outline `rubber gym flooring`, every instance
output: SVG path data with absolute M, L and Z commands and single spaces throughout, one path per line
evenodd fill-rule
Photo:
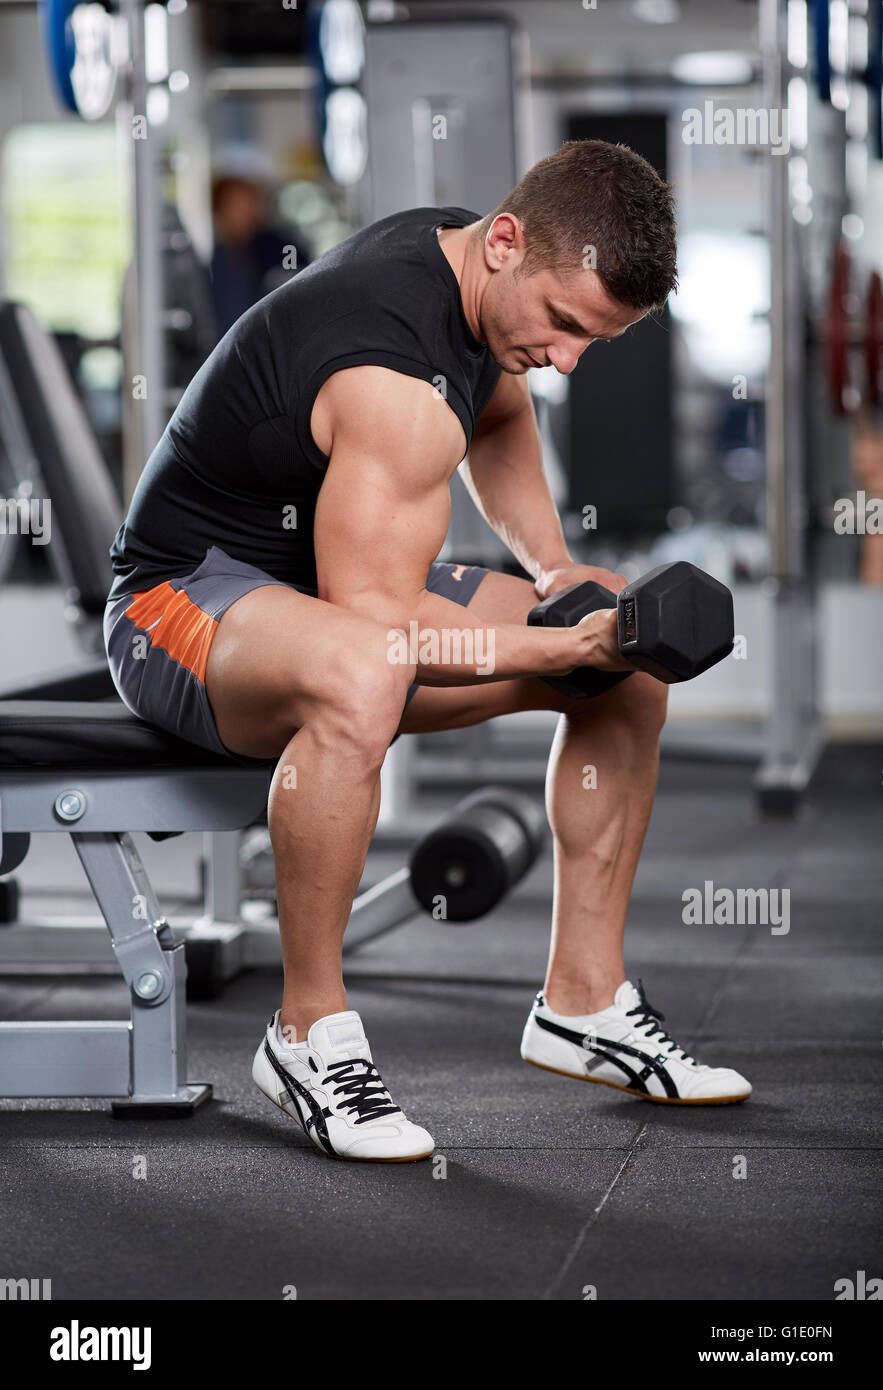
M 756 1090 L 747 1105 L 683 1109 L 655 1105 L 528 1067 L 518 1058 L 519 1037 L 545 958 L 551 866 L 548 854 L 494 916 L 466 929 L 419 921 L 353 955 L 347 972 L 351 1005 L 361 1012 L 382 1074 L 406 1112 L 431 1130 L 446 1164 L 354 1165 L 325 1160 L 251 1085 L 250 1061 L 280 990 L 272 971 L 242 974 L 217 1001 L 190 1005 L 190 1079 L 212 1081 L 216 1100 L 190 1120 L 119 1123 L 101 1101 L 0 1101 L 4 1167 L 0 1190 L 0 1274 L 52 1279 L 53 1299 L 279 1299 L 292 1284 L 302 1300 L 526 1300 L 611 1299 L 833 1299 L 835 1279 L 880 1272 L 880 954 L 882 746 L 831 746 L 798 821 L 760 821 L 754 812 L 747 766 L 667 761 L 632 902 L 627 961 L 677 1039 L 707 1062 L 731 1064 L 748 1076 Z M 7 978 L 0 980 L 0 1017 L 126 1017 L 126 990 L 111 979 Z M 681 894 L 707 880 L 716 886 L 790 889 L 790 932 L 774 936 L 768 926 L 683 925 Z M 167 883 L 192 874 L 184 838 L 150 846 L 150 868 L 168 865 Z M 43 838 L 20 873 L 26 890 L 52 880 Z M 131 1176 L 138 1155 L 147 1157 L 146 1180 Z

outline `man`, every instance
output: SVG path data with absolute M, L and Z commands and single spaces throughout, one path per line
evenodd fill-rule
M 752 1088 L 736 1071 L 699 1066 L 658 1026 L 661 1017 L 627 978 L 621 952 L 628 898 L 654 796 L 659 734 L 665 716 L 666 686 L 642 672 L 595 699 L 572 701 L 540 679 L 589 664 L 603 670 L 629 669 L 616 644 L 615 615 L 599 612 L 572 629 L 545 629 L 525 625 L 536 601 L 581 578 L 620 589 L 623 577 L 572 562 L 544 474 L 526 373 L 533 364 L 571 372 L 585 348 L 621 334 L 663 301 L 675 283 L 675 222 L 669 189 L 645 161 L 623 146 L 571 141 L 530 170 L 499 208 L 483 220 L 460 208 L 416 209 L 368 226 L 245 313 L 194 379 L 139 482 L 129 515 L 111 549 L 117 574 L 104 625 L 113 675 L 123 699 L 145 719 L 221 753 L 276 760 L 267 818 L 274 850 L 285 981 L 281 1009 L 271 1019 L 254 1063 L 253 1078 L 269 1098 L 299 1121 L 322 1153 L 358 1160 L 399 1161 L 428 1157 L 434 1141 L 424 1129 L 407 1121 L 376 1071 L 358 1014 L 348 1009 L 341 971 L 341 941 L 378 814 L 379 770 L 395 734 L 463 727 L 516 710 L 556 709 L 561 715 L 549 760 L 547 814 L 555 838 L 555 889 L 549 967 L 521 1040 L 524 1059 L 558 1073 L 609 1083 L 646 1098 L 695 1103 L 742 1101 Z M 533 582 L 476 568 L 434 563 L 449 525 L 449 481 L 466 454 L 462 472 L 479 511 L 505 540 Z M 397 635 L 417 624 L 422 649 L 439 660 L 403 661 Z M 470 660 L 443 633 L 467 626 L 478 635 Z M 583 768 L 597 766 L 597 789 L 586 792 Z

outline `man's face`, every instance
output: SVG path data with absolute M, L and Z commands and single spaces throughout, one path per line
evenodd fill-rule
M 248 241 L 255 234 L 262 220 L 262 198 L 260 190 L 245 181 L 231 184 L 226 190 L 222 201 L 216 210 L 215 219 L 217 232 L 223 240 L 236 243 Z
M 509 374 L 523 374 L 533 366 L 553 366 L 563 375 L 571 373 L 585 348 L 595 340 L 610 341 L 645 316 L 645 312 L 621 305 L 610 297 L 593 269 L 580 269 L 564 274 L 544 269 L 528 276 L 516 273 L 525 255 L 518 245 L 508 248 L 487 283 L 480 305 L 480 323 L 485 342 L 499 366 Z

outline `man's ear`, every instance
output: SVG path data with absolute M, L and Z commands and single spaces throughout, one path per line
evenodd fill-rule
M 489 268 L 496 270 L 501 269 L 510 255 L 524 249 L 525 243 L 523 231 L 519 218 L 511 213 L 501 213 L 494 220 L 486 235 L 484 243 L 485 260 Z

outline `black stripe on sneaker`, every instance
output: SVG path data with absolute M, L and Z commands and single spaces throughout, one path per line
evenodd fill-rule
M 338 1156 L 330 1142 L 324 1118 L 331 1116 L 330 1110 L 321 1108 L 309 1091 L 287 1072 L 273 1051 L 269 1041 L 265 1039 L 264 1048 L 265 1054 L 288 1094 L 294 1105 L 295 1113 L 308 1139 L 310 1127 L 314 1127 L 319 1141 L 325 1152 L 331 1156 Z M 298 1098 L 303 1100 L 310 1112 L 308 1120 L 304 1121 L 297 1103 Z
M 676 1084 L 667 1071 L 663 1059 L 648 1057 L 646 1053 L 630 1045 L 601 1037 L 597 1037 L 589 1044 L 585 1033 L 570 1029 L 535 1014 L 535 1020 L 538 1026 L 575 1044 L 584 1050 L 604 1058 L 621 1068 L 633 1081 L 636 1089 L 649 1094 L 645 1079 L 654 1073 L 662 1084 L 668 1098 L 680 1098 Z M 611 1056 L 604 1049 L 614 1049 L 638 1060 L 644 1065 L 639 1075 L 617 1056 Z
M 606 1061 L 618 1067 L 625 1075 L 631 1084 L 632 1088 L 649 1095 L 648 1089 L 644 1082 L 643 1076 L 640 1076 L 620 1058 L 598 1048 L 592 1049 L 595 1058 L 599 1061 Z M 592 1068 L 587 1066 L 587 1070 L 591 1072 Z

